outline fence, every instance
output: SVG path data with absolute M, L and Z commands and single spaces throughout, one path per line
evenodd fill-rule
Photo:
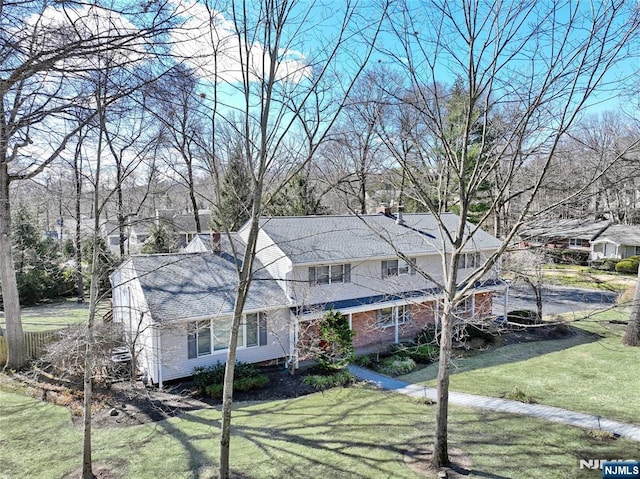
M 25 355 L 30 359 L 36 359 L 44 353 L 45 346 L 56 340 L 60 337 L 60 333 L 64 329 L 59 329 L 57 330 L 51 330 L 35 332 L 24 332 L 25 350 Z M 6 336 L 0 336 L 0 365 L 4 365 L 7 360 L 7 340 Z

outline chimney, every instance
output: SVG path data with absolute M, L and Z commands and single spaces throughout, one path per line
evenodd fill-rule
M 211 248 L 213 252 L 220 252 L 221 250 L 221 236 L 220 232 L 211 230 L 210 235 L 210 240 Z
M 404 206 L 402 205 L 398 205 L 397 209 L 396 224 L 401 225 L 405 224 L 404 223 L 403 214 Z
M 376 214 L 382 214 L 389 217 L 390 215 L 391 217 L 391 208 L 385 204 L 379 204 L 381 205 L 376 208 Z

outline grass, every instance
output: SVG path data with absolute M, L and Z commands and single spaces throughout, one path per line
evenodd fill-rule
M 572 323 L 577 335 L 565 339 L 508 345 L 482 354 L 454 360 L 450 385 L 451 390 L 497 397 L 502 397 L 517 388 L 539 403 L 560 407 L 640 425 L 640 403 L 634 399 L 640 397 L 640 382 L 638 378 L 638 365 L 640 361 L 640 349 L 621 346 L 622 325 L 613 326 L 605 321 L 613 319 L 627 319 L 625 315 L 615 310 L 597 314 L 590 318 Z M 405 380 L 434 386 L 437 373 L 437 364 L 401 377 Z
M 591 289 L 597 289 L 617 292 L 622 293 L 630 287 L 635 285 L 636 279 L 636 275 L 628 275 L 612 272 L 603 271 L 584 266 L 553 264 L 549 264 L 545 270 L 543 276 L 546 283 L 563 286 L 579 287 Z
M 46 304 L 22 308 L 21 313 L 22 324 L 24 331 L 41 331 L 64 328 L 70 325 L 84 322 L 88 319 L 89 307 L 89 303 L 78 304 L 75 299 Z M 105 314 L 107 311 L 107 303 L 98 306 L 98 314 Z M 0 327 L 5 328 L 4 313 L 0 311 Z
M 404 463 L 404 453 L 413 447 L 432 443 L 435 408 L 419 404 L 407 397 L 358 387 L 335 389 L 291 400 L 270 402 L 235 408 L 230 461 L 234 472 L 251 479 L 332 477 L 337 478 L 421 478 Z M 628 458 L 638 457 L 639 444 L 624 440 L 607 441 L 589 435 L 588 431 L 530 418 L 452 407 L 450 413 L 449 447 L 460 448 L 474 463 L 469 477 L 522 478 L 596 477 L 595 471 L 581 471 L 578 466 L 580 459 Z M 115 478 L 202 478 L 214 476 L 217 463 L 218 436 L 220 413 L 217 409 L 207 409 L 157 423 L 123 428 L 94 429 L 93 442 L 94 464 L 112 468 Z M 81 465 L 81 431 L 72 424 L 69 412 L 62 407 L 50 405 L 0 387 L 0 478 L 64 478 Z

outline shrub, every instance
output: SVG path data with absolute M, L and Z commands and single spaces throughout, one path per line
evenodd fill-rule
M 214 365 L 203 367 L 196 367 L 193 371 L 193 378 L 194 384 L 201 392 L 215 398 L 221 397 L 223 389 L 225 367 L 225 363 L 218 362 Z M 269 381 L 268 377 L 260 372 L 260 368 L 253 364 L 237 362 L 235 367 L 233 387 L 234 385 L 234 391 L 244 392 L 264 387 Z
M 618 261 L 615 266 L 615 271 L 619 273 L 630 274 L 637 274 L 640 261 L 640 257 L 634 256 Z
M 588 262 L 590 252 L 586 250 L 562 249 L 549 249 L 547 252 L 552 262 L 558 264 L 568 264 L 585 266 Z
M 433 344 L 437 342 L 437 338 L 438 336 L 435 325 L 429 325 L 415 336 L 413 342 L 418 345 L 425 344 Z
M 409 358 L 418 363 L 427 364 L 435 360 L 439 354 L 439 347 L 434 344 L 420 344 L 407 346 L 395 353 L 395 357 L 405 358 Z
M 322 390 L 346 385 L 350 384 L 354 381 L 354 377 L 347 371 L 343 370 L 331 374 L 323 375 L 308 375 L 303 378 L 303 382 L 317 390 Z
M 383 360 L 379 368 L 380 372 L 392 376 L 396 376 L 400 375 L 407 374 L 412 371 L 416 368 L 416 364 L 414 360 L 409 357 L 404 357 L 392 356 Z
M 348 318 L 343 315 L 340 311 L 335 311 L 331 310 L 326 313 L 318 325 L 320 336 L 320 349 L 316 357 L 320 365 L 327 370 L 337 370 L 342 369 L 354 360 L 353 331 L 349 326 Z
M 537 315 L 534 311 L 528 310 L 515 310 L 507 313 L 507 321 L 514 323 L 520 324 L 524 325 L 535 324 Z
M 590 263 L 592 268 L 604 271 L 615 271 L 615 268 L 618 261 L 617 259 L 608 258 L 606 259 L 595 260 Z
M 486 343 L 491 343 L 495 341 L 495 335 L 488 329 L 477 325 L 471 324 L 465 324 L 465 335 L 468 340 L 476 339 L 480 339 Z M 535 318 L 535 312 L 532 317 Z M 529 313 L 533 313 L 531 310 Z
M 364 355 L 356 357 L 355 362 L 357 365 L 366 368 L 370 366 L 371 366 L 372 362 L 373 362 L 371 357 L 369 356 L 371 355 Z

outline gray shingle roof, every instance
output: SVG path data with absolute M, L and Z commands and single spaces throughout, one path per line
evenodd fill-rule
M 203 253 L 189 253 L 132 256 L 130 260 L 133 264 L 146 298 L 152 316 L 155 321 L 163 321 L 229 314 L 233 312 L 238 277 L 231 257 L 205 252 Z M 257 310 L 286 306 L 288 301 L 280 287 L 261 269 L 258 263 L 245 308 L 246 311 Z
M 435 253 L 441 250 L 443 243 L 449 247 L 449 242 L 442 238 L 436 222 L 431 214 L 404 214 L 404 225 L 396 225 L 395 218 L 377 214 L 378 215 L 345 216 L 272 217 L 261 220 L 261 227 L 268 235 L 294 263 L 299 264 L 337 261 L 378 257 L 395 257 L 396 253 L 391 243 L 404 254 L 417 256 Z M 483 231 L 478 231 L 473 238 L 473 248 L 487 249 L 500 247 L 500 241 Z M 442 219 L 448 229 L 453 231 L 459 218 L 453 214 L 444 214 Z
M 591 240 L 609 226 L 609 221 L 596 221 L 585 219 L 544 219 L 531 222 L 522 228 L 520 234 L 521 238 L 529 238 L 538 237 L 542 238 L 571 239 L 576 239 Z
M 618 225 L 611 225 L 601 234 L 596 238 L 594 242 L 609 241 L 621 245 L 636 246 L 640 246 L 640 226 Z

